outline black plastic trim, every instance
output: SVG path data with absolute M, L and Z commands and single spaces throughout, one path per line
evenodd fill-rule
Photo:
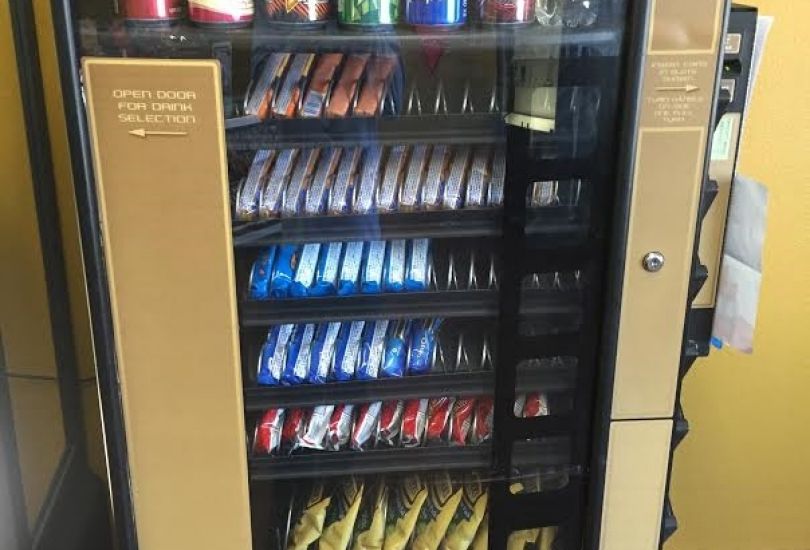
M 318 452 L 285 456 L 253 457 L 249 459 L 250 478 L 254 481 L 341 476 L 356 474 L 377 474 L 439 470 L 462 470 L 489 469 L 492 450 L 489 445 L 456 447 L 452 446 L 412 448 L 377 449 L 365 451 Z M 568 466 L 568 441 L 564 438 L 549 438 L 544 440 L 528 442 L 517 445 L 514 452 L 516 465 L 540 467 L 547 466 Z

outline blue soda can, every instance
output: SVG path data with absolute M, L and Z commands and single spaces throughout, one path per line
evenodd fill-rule
M 456 27 L 463 25 L 467 22 L 467 0 L 405 0 L 405 19 L 408 24 L 419 26 Z

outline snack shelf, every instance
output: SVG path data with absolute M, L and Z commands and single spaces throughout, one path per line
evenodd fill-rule
M 481 445 L 378 449 L 363 451 L 316 452 L 283 456 L 265 456 L 248 458 L 251 481 L 263 481 L 362 474 L 378 474 L 402 472 L 423 472 L 433 470 L 465 470 L 486 469 L 491 466 L 492 448 L 487 444 Z M 530 466 L 538 468 L 554 466 L 570 466 L 570 456 L 569 441 L 567 437 L 551 437 L 543 439 L 523 442 L 514 445 L 513 466 Z M 550 420 L 555 417 L 546 417 Z
M 389 239 L 432 238 L 497 237 L 501 235 L 502 211 L 495 208 L 441 211 L 427 211 L 384 213 L 367 215 L 324 216 L 300 218 L 290 218 L 248 222 L 235 222 L 233 226 L 233 243 L 235 247 L 256 247 L 284 243 L 295 243 Z M 537 209 L 532 216 L 532 222 L 527 228 L 527 233 L 539 236 L 545 236 L 558 242 L 569 242 L 587 234 L 587 225 L 579 208 L 566 206 Z
M 349 296 L 325 297 L 289 298 L 263 301 L 243 301 L 240 305 L 241 326 L 245 328 L 268 327 L 275 324 L 314 322 L 444 317 L 449 318 L 497 317 L 499 313 L 499 294 L 497 290 L 451 290 L 384 294 L 362 294 Z M 581 292 L 577 290 L 563 291 L 532 291 L 525 291 L 520 314 L 524 316 L 542 315 L 547 323 L 564 322 L 580 315 Z
M 458 372 L 450 374 L 433 374 L 363 381 L 333 382 L 317 385 L 309 384 L 294 386 L 255 386 L 246 388 L 244 394 L 246 412 L 260 412 L 270 408 L 310 407 L 319 405 L 336 403 L 363 403 L 375 400 L 414 399 L 445 396 L 466 397 L 491 394 L 495 379 L 494 371 Z M 575 383 L 575 370 L 562 365 L 539 368 L 528 368 L 518 372 L 517 393 L 537 392 L 556 393 L 572 390 Z
M 254 116 L 235 117 L 226 120 L 226 129 L 228 148 L 234 151 L 253 150 L 270 147 L 279 148 L 338 145 L 364 145 L 369 143 L 386 144 L 435 144 L 444 143 L 456 145 L 467 144 L 495 144 L 504 142 L 504 122 L 501 114 L 451 114 L 337 118 L 333 119 L 327 118 L 268 119 L 263 122 Z

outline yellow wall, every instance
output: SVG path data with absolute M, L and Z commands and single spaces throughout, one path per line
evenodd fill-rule
M 771 194 L 762 293 L 754 355 L 746 356 L 729 351 L 715 352 L 711 358 L 698 362 L 683 385 L 683 405 L 692 430 L 675 455 L 671 497 L 681 526 L 666 550 L 805 550 L 810 548 L 810 323 L 810 108 L 807 97 L 810 86 L 810 71 L 806 70 L 810 21 L 810 0 L 758 0 L 747 2 L 759 6 L 760 13 L 776 16 L 753 101 L 741 155 L 741 172 L 767 184 Z

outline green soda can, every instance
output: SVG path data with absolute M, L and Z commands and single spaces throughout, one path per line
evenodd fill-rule
M 338 20 L 341 25 L 362 30 L 373 30 L 391 28 L 398 22 L 399 12 L 398 0 L 337 0 L 338 8 Z

